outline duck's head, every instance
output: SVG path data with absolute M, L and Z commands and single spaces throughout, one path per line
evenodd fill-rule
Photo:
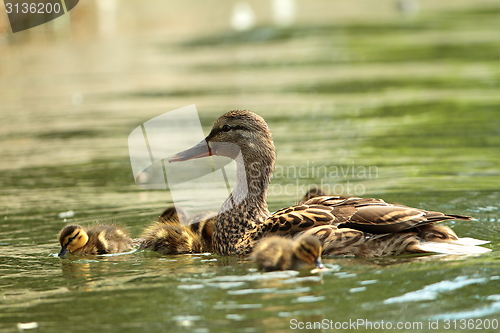
M 301 204 L 309 200 L 310 199 L 321 196 L 326 196 L 327 194 L 320 188 L 314 187 L 310 189 L 305 193 L 305 195 L 297 202 L 300 204 Z
M 304 262 L 309 265 L 315 265 L 319 269 L 323 269 L 324 265 L 322 264 L 321 259 L 322 247 L 320 241 L 316 237 L 312 236 L 304 236 L 297 239 L 296 244 L 294 249 L 294 253 L 296 257 Z
M 72 252 L 77 250 L 81 248 L 88 243 L 88 236 L 84 229 L 80 226 L 76 225 L 69 225 L 62 229 L 59 235 L 59 239 L 61 246 L 60 252 L 57 256 L 62 256 L 68 252 Z
M 245 161 L 252 162 L 260 161 L 265 157 L 264 163 L 273 164 L 275 153 L 271 133 L 264 119 L 258 115 L 250 111 L 244 110 L 233 110 L 223 115 L 216 120 L 208 136 L 199 143 L 191 148 L 176 154 L 169 159 L 169 162 L 173 162 L 182 161 L 214 155 L 223 156 L 236 159 L 240 152 L 240 150 Z

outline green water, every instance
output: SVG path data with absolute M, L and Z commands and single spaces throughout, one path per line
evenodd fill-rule
M 0 88 L 2 127 L 0 131 L 0 205 L 3 217 L 0 226 L 0 332 L 16 332 L 18 323 L 37 322 L 39 332 L 283 332 L 319 321 L 328 332 L 343 324 L 343 331 L 370 331 L 362 321 L 381 332 L 402 323 L 404 332 L 470 331 L 474 328 L 493 333 L 500 317 L 500 164 L 499 23 L 500 7 L 472 6 L 464 8 L 444 8 L 410 17 L 325 24 L 301 24 L 285 29 L 265 25 L 244 33 L 223 32 L 172 42 L 154 36 L 75 44 L 52 41 L 52 47 L 18 44 L 3 47 L 1 53 L 17 71 L 9 70 L 4 60 L 0 66 Z M 259 273 L 246 258 L 221 257 L 214 254 L 167 256 L 142 251 L 122 256 L 61 259 L 54 255 L 58 252 L 57 233 L 67 222 L 115 221 L 127 227 L 135 237 L 172 201 L 169 191 L 144 191 L 134 184 L 128 155 L 127 136 L 134 128 L 153 117 L 189 104 L 196 104 L 206 134 L 215 118 L 233 108 L 248 108 L 265 117 L 272 131 L 279 159 L 270 190 L 269 205 L 272 211 L 294 203 L 312 183 L 333 192 L 374 197 L 421 208 L 475 216 L 474 221 L 445 222 L 461 236 L 490 240 L 491 253 L 474 257 L 433 255 L 380 258 L 323 258 L 329 270 L 321 275 L 302 272 Z M 73 210 L 74 215 L 66 220 L 58 214 Z

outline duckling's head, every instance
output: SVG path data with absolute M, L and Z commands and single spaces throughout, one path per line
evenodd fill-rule
M 294 249 L 294 253 L 296 257 L 308 265 L 315 265 L 319 269 L 323 269 L 324 267 L 321 260 L 322 247 L 320 241 L 316 237 L 312 236 L 304 236 L 296 239 L 296 244 Z
M 250 111 L 244 110 L 233 110 L 223 115 L 216 120 L 211 131 L 207 137 L 194 147 L 179 153 L 170 158 L 168 162 L 182 161 L 214 155 L 225 156 L 234 159 L 239 155 L 240 150 L 245 160 L 255 162 L 266 158 L 265 164 L 274 163 L 275 153 L 271 133 L 264 119 L 258 115 Z
M 81 248 L 87 244 L 89 238 L 87 234 L 84 229 L 80 226 L 76 225 L 69 225 L 62 229 L 59 235 L 59 239 L 61 246 L 61 250 L 58 256 L 62 256 L 68 252 L 72 252 L 77 250 Z
M 312 187 L 312 188 L 308 190 L 302 198 L 302 199 L 299 200 L 298 203 L 301 204 L 309 200 L 309 199 L 321 196 L 326 196 L 327 194 L 320 188 L 316 187 Z
M 165 223 L 166 224 L 185 224 L 187 220 L 187 214 L 183 209 L 173 206 L 164 210 L 162 214 L 159 217 L 159 222 Z

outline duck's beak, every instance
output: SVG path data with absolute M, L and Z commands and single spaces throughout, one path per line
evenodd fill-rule
M 203 157 L 212 156 L 211 150 L 206 140 L 204 139 L 193 147 L 178 153 L 169 158 L 169 163 L 174 162 L 184 161 Z
M 318 257 L 314 262 L 315 265 L 317 269 L 323 269 L 325 268 L 322 262 L 320 257 Z
M 64 256 L 65 254 L 69 252 L 66 248 L 62 247 L 61 248 L 61 249 L 58 255 L 60 257 Z

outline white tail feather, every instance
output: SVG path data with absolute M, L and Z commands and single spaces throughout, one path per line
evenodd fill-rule
M 454 243 L 452 244 L 467 245 L 481 245 L 486 244 L 491 242 L 483 240 L 467 237 L 462 237 L 464 238 L 460 238 L 456 241 L 451 243 Z
M 459 244 L 455 243 L 453 244 L 449 243 L 429 242 L 423 242 L 417 246 L 421 251 L 426 252 L 432 252 L 446 254 L 479 254 L 486 253 L 491 251 L 490 249 L 474 245 L 464 244 Z

